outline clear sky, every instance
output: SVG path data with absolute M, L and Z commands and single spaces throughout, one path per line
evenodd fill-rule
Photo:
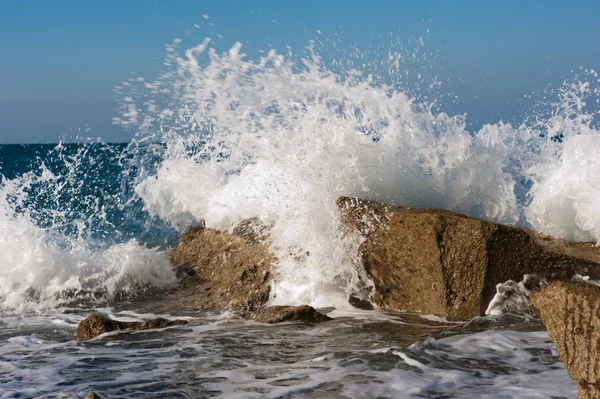
M 223 35 L 218 44 L 227 48 L 238 41 L 244 44 L 244 51 L 248 53 L 271 46 L 301 48 L 321 30 L 321 37 L 341 37 L 345 44 L 374 45 L 392 31 L 398 37 L 426 36 L 426 47 L 440 51 L 437 67 L 443 79 L 449 79 L 445 86 L 461 98 L 459 104 L 447 104 L 448 112 L 466 112 L 473 124 L 516 118 L 524 104 L 523 96 L 551 85 L 557 86 L 579 67 L 600 69 L 600 1 L 586 0 L 561 1 L 547 0 L 466 0 L 458 1 L 398 0 L 394 1 L 312 0 L 297 1 L 217 0 L 5 0 L 0 5 L 0 143 L 38 143 L 55 142 L 64 137 L 70 138 L 87 129 L 86 136 L 101 137 L 108 141 L 126 141 L 132 133 L 111 124 L 112 117 L 117 116 L 117 104 L 113 96 L 113 87 L 132 76 L 155 76 L 161 70 L 165 46 L 177 37 L 183 38 L 183 46 L 191 47 L 207 36 Z

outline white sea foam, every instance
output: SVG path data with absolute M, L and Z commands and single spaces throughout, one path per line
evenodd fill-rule
M 369 284 L 355 255 L 359 237 L 344 238 L 340 235 L 338 211 L 334 202 L 340 195 L 355 196 L 403 205 L 438 207 L 504 223 L 525 222 L 544 232 L 571 238 L 600 238 L 600 221 L 596 209 L 599 135 L 592 127 L 593 115 L 587 115 L 581 101 L 593 92 L 566 88 L 552 118 L 516 128 L 502 122 L 486 125 L 474 134 L 468 133 L 464 117 L 432 112 L 431 107 L 354 69 L 342 75 L 331 72 L 314 52 L 299 65 L 290 57 L 271 52 L 256 62 L 245 58 L 238 43 L 222 55 L 209 48 L 207 40 L 179 59 L 171 47 L 167 63 L 175 69 L 153 85 L 153 94 L 167 96 L 169 103 L 145 100 L 148 111 L 139 123 L 143 140 L 158 139 L 168 144 L 166 155 L 155 174 L 140 182 L 136 189 L 148 211 L 181 228 L 203 219 L 208 227 L 227 229 L 246 218 L 257 217 L 271 225 L 271 250 L 278 256 L 277 279 L 273 289 L 275 303 L 311 303 L 319 306 L 336 300 L 330 296 L 360 290 Z M 522 182 L 533 182 L 528 198 L 515 192 L 527 192 Z M 562 143 L 551 138 L 562 135 Z
M 15 180 L 4 180 L 0 186 L 0 251 L 2 258 L 0 265 L 0 309 L 23 311 L 55 306 L 75 300 L 110 300 L 119 295 L 132 295 L 153 287 L 167 287 L 175 283 L 175 277 L 164 252 L 144 247 L 134 239 L 102 249 L 94 248 L 82 236 L 74 237 L 61 233 L 60 226 L 39 227 L 32 218 L 33 211 L 16 212 L 15 208 L 29 197 L 27 188 L 43 179 L 53 179 L 52 174 L 46 170 L 38 175 L 32 173 L 26 174 Z
M 525 274 L 520 282 L 516 282 L 512 280 L 496 284 L 496 293 L 487 308 L 485 314 L 488 315 L 498 316 L 508 312 L 514 312 L 524 314 L 530 310 L 529 299 L 533 291 L 541 288 L 547 285 L 547 281 L 534 274 Z
M 598 88 L 591 88 L 589 83 L 578 82 L 566 87 L 561 94 L 562 101 L 555 114 L 543 124 L 548 134 L 552 136 L 562 135 L 562 143 L 551 143 L 542 149 L 539 156 L 527 171 L 534 184 L 530 192 L 531 202 L 525 210 L 526 219 L 536 228 L 546 233 L 575 240 L 600 242 L 600 163 L 600 134 L 593 126 L 595 114 L 587 113 L 585 100 L 598 93 Z

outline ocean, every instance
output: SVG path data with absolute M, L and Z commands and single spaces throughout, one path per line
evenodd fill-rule
M 354 68 L 330 67 L 313 51 L 304 59 L 271 51 L 256 61 L 243 56 L 240 44 L 220 54 L 206 40 L 194 48 L 179 50 L 177 41 L 167 48 L 166 71 L 154 80 L 131 79 L 116 88 L 120 111 L 113 121 L 136 133 L 131 143 L 115 144 L 87 140 L 49 145 L 1 145 L 0 154 L 0 398 L 76 398 L 93 391 L 107 398 L 161 397 L 166 398 L 234 397 L 311 398 L 503 398 L 573 398 L 578 393 L 545 330 L 527 313 L 478 318 L 468 323 L 453 323 L 428 315 L 357 309 L 348 303 L 349 295 L 364 290 L 367 277 L 357 253 L 360 238 L 343 236 L 335 200 L 341 196 L 353 196 L 401 205 L 438 207 L 497 222 L 523 225 L 551 235 L 576 240 L 597 242 L 600 237 L 599 136 L 596 119 L 597 73 L 587 70 L 555 90 L 555 100 L 542 102 L 519 126 L 500 122 L 469 131 L 465 115 L 449 115 L 440 111 L 425 89 L 419 94 Z M 90 313 L 101 312 L 126 321 L 154 317 L 143 304 L 145 298 L 159 296 L 177 283 L 167 257 L 182 230 L 198 224 L 229 231 L 241 220 L 257 217 L 270 227 L 270 250 L 278 257 L 270 302 L 274 305 L 309 304 L 328 313 L 335 321 L 314 325 L 299 324 L 261 325 L 227 313 L 174 313 L 165 316 L 190 320 L 189 326 L 116 335 L 83 343 L 75 342 L 75 327 Z M 422 86 L 438 91 L 436 79 Z M 401 67 L 391 56 L 390 67 Z

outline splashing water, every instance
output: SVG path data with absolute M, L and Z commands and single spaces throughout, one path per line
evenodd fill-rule
M 272 51 L 257 61 L 248 60 L 238 44 L 220 55 L 205 42 L 186 51 L 184 57 L 178 57 L 174 46 L 169 48 L 168 63 L 174 70 L 155 83 L 145 85 L 156 98 L 145 103 L 143 115 L 131 112 L 134 99 L 128 97 L 122 121 L 139 124 L 143 140 L 158 140 L 167 144 L 166 154 L 156 173 L 141 180 L 135 189 L 149 212 L 181 228 L 201 220 L 216 229 L 230 229 L 242 219 L 257 217 L 271 226 L 271 250 L 278 256 L 278 278 L 273 291 L 275 303 L 310 303 L 320 305 L 331 300 L 325 293 L 360 290 L 366 279 L 355 253 L 360 240 L 341 237 L 336 199 L 340 196 L 354 196 L 402 205 L 438 207 L 504 223 L 522 222 L 548 233 L 575 239 L 598 239 L 600 221 L 593 210 L 598 157 L 591 149 L 600 136 L 593 126 L 593 114 L 585 113 L 584 98 L 599 94 L 586 83 L 564 87 L 552 118 L 516 128 L 500 122 L 471 133 L 466 130 L 465 117 L 432 112 L 432 104 L 421 103 L 394 87 L 374 80 L 372 76 L 354 69 L 334 74 L 310 47 L 309 56 L 296 63 L 291 54 L 286 57 Z M 516 195 L 532 183 L 528 196 Z M 160 95 L 169 99 L 168 105 L 156 99 Z
M 531 163 L 526 171 L 533 184 L 529 194 L 531 201 L 525 210 L 526 219 L 537 229 L 549 234 L 575 240 L 600 242 L 600 166 L 600 136 L 596 122 L 597 112 L 586 111 L 587 100 L 597 99 L 599 89 L 588 82 L 578 82 L 566 85 L 560 91 L 560 101 L 551 117 L 541 123 L 543 133 L 552 138 Z M 597 72 L 585 71 L 588 76 L 598 78 Z
M 10 309 L 20 312 L 75 302 L 99 302 L 132 295 L 157 286 L 168 287 L 176 282 L 164 252 L 142 246 L 135 238 L 120 237 L 116 219 L 123 218 L 111 213 L 117 199 L 109 184 L 100 174 L 93 173 L 93 167 L 113 177 L 105 164 L 110 162 L 115 148 L 110 146 L 65 146 L 59 144 L 38 160 L 38 168 L 10 179 L 4 176 L 0 186 L 0 252 L 3 256 L 0 271 L 0 297 L 3 310 Z M 3 155 L 31 157 L 29 147 L 10 146 Z
M 502 223 L 522 223 L 549 234 L 580 240 L 600 240 L 598 169 L 600 143 L 592 105 L 585 102 L 599 95 L 595 83 L 578 82 L 564 86 L 550 116 L 516 127 L 500 122 L 469 133 L 464 115 L 451 116 L 435 110 L 429 93 L 420 96 L 353 67 L 334 72 L 312 47 L 304 59 L 271 51 L 257 61 L 248 60 L 238 44 L 219 55 L 208 39 L 178 56 L 177 43 L 168 47 L 167 72 L 152 84 L 138 79 L 139 86 L 118 87 L 123 112 L 114 122 L 136 128 L 137 138 L 126 148 L 109 155 L 86 153 L 59 159 L 68 169 L 60 174 L 45 166 L 13 178 L 4 178 L 0 190 L 0 250 L 9 254 L 0 272 L 0 297 L 14 308 L 25 296 L 39 302 L 54 303 L 66 293 L 81 293 L 110 299 L 129 291 L 173 285 L 174 279 L 164 253 L 157 249 L 161 235 L 173 234 L 158 218 L 180 231 L 202 220 L 211 228 L 231 229 L 242 220 L 257 217 L 270 227 L 270 249 L 278 259 L 272 302 L 278 304 L 341 305 L 350 293 L 362 292 L 369 284 L 356 253 L 361 238 L 341 236 L 336 199 L 343 195 L 418 207 L 439 207 Z M 117 189 L 85 192 L 99 158 L 121 163 Z M 114 220 L 141 221 L 135 228 Z M 396 56 L 388 58 L 395 69 L 401 67 Z M 77 197 L 77 214 L 68 213 Z M 586 71 L 585 78 L 595 78 L 595 71 Z

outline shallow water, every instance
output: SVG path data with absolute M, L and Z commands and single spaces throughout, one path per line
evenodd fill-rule
M 333 321 L 319 324 L 290 322 L 276 325 L 267 325 L 240 320 L 230 315 L 178 315 L 189 319 L 191 325 L 158 330 L 106 334 L 89 342 L 75 342 L 75 327 L 90 311 L 61 309 L 42 315 L 4 316 L 0 326 L 0 398 L 76 398 L 93 391 L 107 398 L 205 398 L 212 397 L 231 398 L 459 398 L 470 397 L 493 398 L 575 398 L 578 391 L 557 356 L 555 347 L 537 322 L 507 317 L 503 320 L 481 319 L 466 325 L 421 317 L 417 315 L 376 311 L 359 311 L 351 318 L 346 310 Z M 105 308 L 99 310 L 123 320 L 139 320 L 153 315 Z

